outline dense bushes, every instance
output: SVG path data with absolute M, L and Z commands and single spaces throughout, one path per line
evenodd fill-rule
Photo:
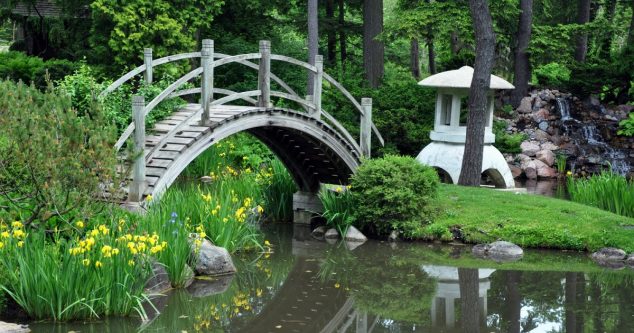
M 34 57 L 28 56 L 21 52 L 11 51 L 12 52 L 0 53 L 0 79 L 10 79 L 14 81 L 21 81 L 28 84 L 32 83 L 41 89 L 46 88 L 47 84 L 46 80 L 47 76 L 51 81 L 55 81 L 63 78 L 63 77 L 72 73 L 79 67 L 78 63 L 72 62 L 67 60 L 53 59 L 46 61 L 38 57 Z
M 386 234 L 393 230 L 401 231 L 404 237 L 410 237 L 423 227 L 425 223 L 430 221 L 430 204 L 436 195 L 439 181 L 436 171 L 432 168 L 421 164 L 411 157 L 389 155 L 383 158 L 367 160 L 358 168 L 357 172 L 352 178 L 352 191 L 356 222 L 362 227 L 367 228 L 378 234 Z
M 527 139 L 526 135 L 522 133 L 511 134 L 505 131 L 507 126 L 506 121 L 494 120 L 493 127 L 493 132 L 495 135 L 495 141 L 494 146 L 503 153 L 520 153 L 521 151 L 520 145 L 523 141 Z
M 571 70 L 565 66 L 558 63 L 553 62 L 537 67 L 534 72 L 534 73 L 539 84 L 544 86 L 555 87 L 559 87 L 566 83 L 570 80 Z

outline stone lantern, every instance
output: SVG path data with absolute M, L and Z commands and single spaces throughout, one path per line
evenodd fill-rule
M 434 130 L 429 134 L 432 142 L 423 149 L 416 158 L 420 162 L 435 167 L 444 181 L 457 183 L 461 171 L 464 148 L 466 140 L 466 128 L 468 108 L 467 101 L 473 74 L 473 67 L 466 66 L 456 70 L 446 71 L 429 77 L 419 82 L 420 86 L 433 87 L 438 89 L 435 112 Z M 488 108 L 484 138 L 482 173 L 488 176 L 498 188 L 514 188 L 514 182 L 513 177 L 506 161 L 501 152 L 494 147 L 495 136 L 492 132 L 494 89 L 515 89 L 512 84 L 497 76 L 491 75 L 490 89 L 488 95 Z

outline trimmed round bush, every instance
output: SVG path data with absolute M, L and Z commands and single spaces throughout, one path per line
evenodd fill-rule
M 356 221 L 358 226 L 377 235 L 387 235 L 393 230 L 400 231 L 404 237 L 409 238 L 425 225 L 431 222 L 430 204 L 436 196 L 439 182 L 438 175 L 433 168 L 419 163 L 414 158 L 394 155 L 388 155 L 382 158 L 366 160 L 358 169 L 351 182 Z

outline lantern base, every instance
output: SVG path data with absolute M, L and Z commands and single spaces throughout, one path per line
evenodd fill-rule
M 457 184 L 461 172 L 464 149 L 464 144 L 454 144 L 442 142 L 432 142 L 423 149 L 416 158 L 421 163 L 434 167 L 439 171 L 440 175 L 452 183 Z M 485 144 L 483 148 L 483 154 L 482 173 L 490 177 L 494 184 L 498 188 L 514 188 L 515 183 L 510 169 L 505 159 L 499 150 L 490 144 Z

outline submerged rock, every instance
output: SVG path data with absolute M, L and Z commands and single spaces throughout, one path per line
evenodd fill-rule
M 324 226 L 320 226 L 316 228 L 311 232 L 311 236 L 319 240 L 323 240 L 325 234 L 327 230 L 328 229 Z
M 191 285 L 187 287 L 187 291 L 194 297 L 205 297 L 218 294 L 224 293 L 228 289 L 232 282 L 234 275 L 229 275 L 221 276 L 209 279 L 195 279 Z
M 209 275 L 209 276 L 235 273 L 236 269 L 230 256 L 227 250 L 224 248 L 213 245 L 212 243 L 205 239 L 202 243 L 197 255 L 196 265 L 194 269 L 197 275 Z
M 354 226 L 350 226 L 347 230 L 344 239 L 349 242 L 358 242 L 362 243 L 366 241 L 367 241 L 367 237 L 356 228 Z
M 626 255 L 625 251 L 617 248 L 602 248 L 592 254 L 592 259 L 598 262 L 615 261 L 622 261 L 626 259 Z
M 0 321 L 0 332 L 7 333 L 24 333 L 31 332 L 31 331 L 28 327 L 28 325 L 24 325 L 18 324 L 8 323 Z
M 340 237 L 339 234 L 336 229 L 332 228 L 328 230 L 327 230 L 325 234 L 325 238 L 328 239 L 336 239 Z
M 488 251 L 489 245 L 487 244 L 477 244 L 472 248 L 472 252 L 475 256 L 482 257 L 486 256 Z
M 155 293 L 159 293 L 166 290 L 171 288 L 171 284 L 168 273 L 163 265 L 157 261 L 152 262 L 152 275 L 146 283 L 145 288 L 145 292 L 151 294 Z

